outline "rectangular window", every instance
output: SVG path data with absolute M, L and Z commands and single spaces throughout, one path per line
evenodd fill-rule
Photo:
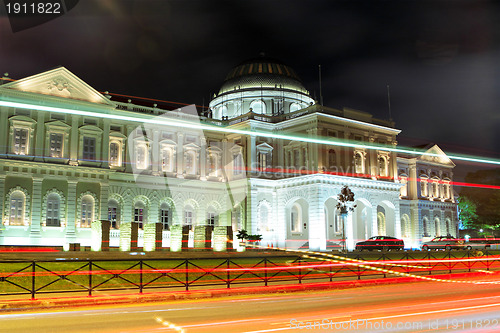
M 82 206 L 81 223 L 81 227 L 90 227 L 91 225 L 93 213 L 92 211 L 93 207 L 93 204 L 86 202 L 82 202 Z
M 162 209 L 161 212 L 160 216 L 161 222 L 163 226 L 163 230 L 169 230 L 169 210 L 167 209 Z
M 186 225 L 192 227 L 193 221 L 193 212 L 191 211 L 185 211 L 184 225 Z
M 50 153 L 50 157 L 58 158 L 62 158 L 63 140 L 63 134 L 57 133 L 51 133 L 50 136 L 50 147 L 49 145 Z
M 210 213 L 207 214 L 207 225 L 213 227 L 215 226 L 216 218 L 215 213 L 210 212 Z
M 95 161 L 96 157 L 96 138 L 92 137 L 84 137 L 83 140 L 83 156 L 82 156 L 84 160 L 93 161 Z
M 118 228 L 117 217 L 117 208 L 115 207 L 109 207 L 108 210 L 108 219 L 111 223 L 111 227 L 112 229 L 116 229 Z
M 111 166 L 120 166 L 121 164 L 120 157 L 120 148 L 118 143 L 116 142 L 112 142 L 110 143 L 109 152 L 109 162 Z
M 23 223 L 23 212 L 24 200 L 20 198 L 11 198 L 10 207 L 10 215 L 9 224 L 12 225 L 22 225 Z
M 141 208 L 137 208 L 135 209 L 134 210 L 134 222 L 137 222 L 139 225 L 139 229 L 142 229 L 143 227 L 144 211 L 145 210 Z
M 14 131 L 14 154 L 21 155 L 27 155 L 28 151 L 27 149 L 28 137 L 28 131 L 27 129 L 19 128 L 15 128 Z
M 267 154 L 262 152 L 260 153 L 259 154 L 259 167 L 262 169 L 266 169 L 267 167 Z
M 47 212 L 46 225 L 49 226 L 60 226 L 59 215 L 59 203 L 56 201 L 49 200 L 47 203 Z

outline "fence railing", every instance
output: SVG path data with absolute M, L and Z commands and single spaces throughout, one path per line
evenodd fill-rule
M 348 259 L 314 256 L 307 258 L 299 255 L 283 256 L 263 256 L 203 259 L 198 258 L 172 259 L 80 260 L 0 261 L 0 295 L 29 295 L 33 300 L 39 294 L 74 292 L 87 293 L 90 297 L 101 291 L 122 290 L 135 290 L 142 294 L 146 289 L 185 290 L 216 288 L 232 288 L 256 285 L 262 286 L 323 281 L 356 280 L 394 276 L 400 273 L 415 275 L 427 275 L 484 270 L 500 269 L 500 256 L 485 251 L 481 257 L 475 257 L 472 252 L 421 252 L 350 254 Z M 385 268 L 384 272 L 370 268 Z

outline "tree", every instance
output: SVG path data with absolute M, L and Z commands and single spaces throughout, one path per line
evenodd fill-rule
M 347 204 L 349 202 L 353 202 L 354 200 L 354 194 L 349 188 L 346 184 L 341 190 L 341 192 L 338 196 L 338 200 L 337 209 L 339 209 L 341 214 L 347 214 L 348 209 L 349 210 L 353 210 L 355 206 L 353 207 L 348 207 Z
M 477 208 L 476 204 L 468 198 L 461 195 L 458 199 L 458 208 L 459 220 L 461 224 L 461 229 L 471 229 L 475 228 L 478 224 L 478 216 L 476 212 Z
M 479 171 L 468 173 L 465 179 L 471 186 L 463 187 L 460 193 L 461 196 L 466 197 L 476 204 L 476 209 L 477 219 L 476 226 L 495 227 L 500 223 L 500 191 L 495 186 L 500 186 L 500 168 L 496 169 L 480 170 Z M 476 184 L 494 186 L 491 188 L 486 188 L 481 186 L 477 186 Z
M 341 190 L 341 192 L 338 196 L 338 201 L 337 208 L 340 212 L 342 219 L 342 251 L 345 252 L 346 241 L 345 238 L 345 219 L 347 215 L 349 210 L 353 211 L 356 206 L 350 207 L 348 206 L 348 202 L 354 202 L 354 194 L 346 184 Z

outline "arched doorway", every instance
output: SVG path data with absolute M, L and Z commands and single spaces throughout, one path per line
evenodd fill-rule
M 372 236 L 372 207 L 368 200 L 364 199 L 359 199 L 354 202 L 355 208 L 353 212 L 353 235 L 354 243 L 360 241 L 364 240 Z
M 285 210 L 287 242 L 286 243 L 287 247 L 294 249 L 302 248 L 307 250 L 309 247 L 309 206 L 306 200 L 300 198 L 298 199 L 292 200 L 286 205 Z

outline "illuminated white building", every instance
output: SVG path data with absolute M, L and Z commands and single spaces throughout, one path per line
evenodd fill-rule
M 401 188 L 401 216 L 402 236 L 406 241 L 423 239 L 425 241 L 437 236 L 458 235 L 457 212 L 452 186 L 453 172 L 455 165 L 437 145 L 430 144 L 419 148 L 426 153 L 414 156 L 399 154 L 398 159 L 398 172 L 400 181 L 405 185 Z
M 414 160 L 397 157 L 395 152 L 382 147 L 395 148 L 398 131 L 393 123 L 373 118 L 369 113 L 349 109 L 339 110 L 315 104 L 293 70 L 279 61 L 258 57 L 234 68 L 210 104 L 211 113 L 208 117 L 117 101 L 96 91 L 65 68 L 59 68 L 0 86 L 0 189 L 2 229 L 0 233 L 0 245 L 64 245 L 71 243 L 92 244 L 91 222 L 97 220 L 112 220 L 111 245 L 118 245 L 120 224 L 137 221 L 143 228 L 152 223 L 162 223 L 165 227 L 163 244 L 168 247 L 169 227 L 173 225 L 189 225 L 194 227 L 232 226 L 233 230 L 246 229 L 252 234 L 262 234 L 264 245 L 328 249 L 345 235 L 348 248 L 352 249 L 356 241 L 376 235 L 406 236 L 407 246 L 415 244 L 421 236 L 422 220 L 406 208 L 416 203 L 405 198 L 398 176 L 413 177 L 408 166 Z M 345 184 L 356 194 L 352 212 L 343 224 L 336 209 L 338 193 Z M 335 140 L 350 143 L 345 146 L 335 144 Z M 451 223 L 456 226 L 456 216 L 451 215 Z M 447 221 L 446 213 L 439 221 Z M 438 202 L 453 204 L 445 199 Z

